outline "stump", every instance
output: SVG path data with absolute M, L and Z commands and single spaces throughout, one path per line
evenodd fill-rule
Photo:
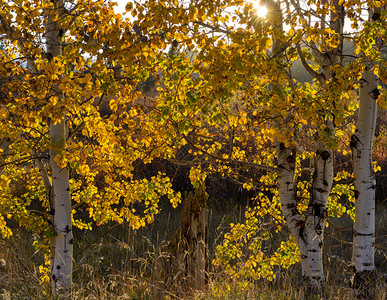
M 185 295 L 197 291 L 204 291 L 208 280 L 208 249 L 207 245 L 208 235 L 207 231 L 208 221 L 208 217 L 206 209 L 206 203 L 207 195 L 205 191 L 204 184 L 195 190 L 195 193 L 189 193 L 184 197 L 181 219 L 181 225 L 174 235 L 171 241 L 163 247 L 162 251 L 156 262 L 155 273 L 157 293 L 158 298 L 162 299 L 163 295 L 165 291 L 174 291 L 180 295 Z

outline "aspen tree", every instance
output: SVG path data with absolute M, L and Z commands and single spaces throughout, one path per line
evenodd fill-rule
M 375 296 L 376 274 L 374 258 L 375 252 L 375 184 L 374 170 L 372 158 L 372 150 L 377 118 L 377 100 L 380 94 L 375 67 L 377 63 L 369 56 L 366 50 L 361 54 L 364 61 L 364 70 L 360 81 L 359 94 L 359 110 L 355 133 L 352 135 L 350 145 L 352 152 L 352 161 L 355 180 L 354 179 L 355 193 L 355 217 L 353 231 L 353 244 L 352 261 L 355 271 L 352 281 L 352 286 L 355 298 L 366 299 L 373 299 Z M 376 28 L 372 30 L 372 25 L 381 26 L 381 2 L 377 6 L 368 8 L 369 18 L 370 23 L 364 26 L 371 28 L 372 35 L 374 39 L 375 46 L 379 48 L 383 42 L 375 33 Z
M 61 167 L 56 159 L 58 154 L 63 151 L 66 143 L 68 129 L 66 125 L 66 116 L 62 115 L 57 119 L 52 118 L 50 126 L 50 136 L 52 147 L 50 154 L 50 161 L 52 173 L 52 191 L 51 200 L 53 204 L 53 211 L 54 229 L 56 233 L 52 256 L 51 276 L 52 294 L 67 295 L 71 294 L 73 263 L 73 248 L 72 215 L 69 175 L 69 170 L 68 166 Z M 54 11 L 50 12 L 54 15 L 45 15 L 46 20 L 46 52 L 50 60 L 58 60 L 63 54 L 62 44 L 63 30 L 58 21 L 64 17 L 64 2 L 60 0 L 53 1 Z M 52 93 L 51 97 L 56 97 L 59 103 L 63 102 L 64 95 L 59 89 L 57 85 L 52 86 Z
M 294 236 L 277 250 L 284 254 L 297 244 L 299 248 L 303 275 L 312 292 L 321 293 L 324 287 L 324 272 L 322 250 L 323 236 L 328 210 L 327 204 L 333 184 L 333 148 L 338 147 L 335 126 L 342 126 L 345 118 L 354 112 L 354 104 L 346 109 L 342 99 L 347 99 L 354 77 L 352 71 L 346 73 L 342 62 L 343 31 L 345 11 L 340 1 L 307 2 L 308 10 L 297 1 L 288 1 L 281 7 L 274 1 L 262 1 L 267 7 L 267 15 L 264 19 L 255 16 L 253 7 L 249 2 L 227 1 L 218 2 L 212 6 L 200 1 L 195 2 L 195 6 L 167 0 L 160 6 L 149 1 L 143 5 L 153 12 L 164 12 L 169 22 L 177 22 L 181 26 L 171 27 L 165 30 L 183 45 L 191 49 L 194 40 L 198 54 L 192 65 L 200 77 L 183 87 L 185 79 L 190 77 L 188 72 L 181 72 L 181 76 L 167 77 L 168 89 L 162 90 L 157 103 L 167 111 L 164 120 L 176 125 L 176 131 L 194 148 L 193 153 L 209 165 L 210 172 L 217 171 L 238 181 L 247 189 L 255 188 L 260 191 L 257 198 L 257 212 L 248 212 L 249 224 L 236 224 L 225 240 L 225 246 L 221 248 L 219 261 L 230 262 L 238 258 L 244 232 L 249 236 L 258 215 L 262 217 L 268 214 L 276 217 L 278 230 L 286 223 Z M 256 252 L 252 256 L 252 260 L 240 265 L 230 265 L 227 269 L 232 277 L 248 273 L 255 278 L 263 277 L 274 278 L 268 258 L 262 258 L 257 242 Z M 313 84 L 294 81 L 291 69 L 292 62 L 299 58 L 304 67 L 315 79 Z M 263 175 L 256 184 L 252 178 L 241 180 L 237 171 L 233 173 L 233 167 L 259 170 Z M 338 203 L 336 198 L 331 199 L 331 207 L 335 207 L 333 215 L 348 211 Z M 309 131 L 307 150 L 303 150 L 302 142 L 298 138 L 303 130 Z M 303 175 L 300 170 L 302 160 L 314 161 Z M 254 154 L 247 155 L 249 142 L 253 144 L 256 150 Z M 280 28 L 281 21 L 292 28 L 287 31 Z M 236 12 L 228 14 L 226 9 L 234 5 Z M 272 199 L 263 194 L 262 190 L 271 191 Z M 276 183 L 279 189 L 263 188 Z M 311 177 L 308 182 L 301 178 L 305 174 Z M 276 126 L 267 125 L 275 117 Z M 262 146 L 275 142 L 275 146 L 270 148 Z M 284 216 L 277 216 L 280 205 Z M 277 253 L 271 259 L 275 260 L 282 255 Z M 175 63 L 178 70 L 184 64 Z M 251 264 L 257 268 L 256 272 L 252 271 Z M 313 20 L 310 12 L 316 12 Z M 172 83 L 176 78 L 180 85 Z M 218 135 L 212 134 L 217 129 Z M 345 187 L 350 196 L 350 189 Z
M 158 172 L 148 177 L 135 176 L 135 162 L 151 163 L 153 159 L 167 156 L 170 152 L 163 145 L 163 132 L 157 122 L 150 118 L 138 98 L 142 95 L 135 89 L 161 61 L 156 59 L 165 49 L 165 44 L 160 33 L 145 36 L 146 32 L 134 34 L 134 24 L 114 12 L 114 3 L 109 1 L 45 1 L 21 0 L 17 1 L 3 1 L 0 16 L 0 36 L 5 45 L 0 54 L 0 86 L 1 92 L 0 115 L 1 160 L 0 197 L 0 231 L 4 237 L 12 236 L 12 231 L 8 226 L 8 218 L 35 235 L 34 246 L 44 254 L 45 262 L 39 269 L 42 282 L 51 282 L 52 294 L 59 296 L 71 296 L 73 226 L 84 230 L 112 221 L 127 224 L 135 229 L 153 221 L 154 215 L 158 213 L 158 200 L 164 195 L 175 207 L 180 200 L 180 194 L 173 191 L 171 182 L 165 174 Z M 88 221 L 77 215 L 81 211 L 87 211 Z M 99 105 L 102 101 L 108 107 L 105 115 Z M 133 205 L 142 202 L 141 209 L 136 210 Z M 20 187 L 24 189 L 22 194 L 14 192 Z

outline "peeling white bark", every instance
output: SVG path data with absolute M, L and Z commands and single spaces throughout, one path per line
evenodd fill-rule
M 316 154 L 314 164 L 315 170 L 314 170 L 311 193 L 305 219 L 305 239 L 306 255 L 308 262 L 307 270 L 306 272 L 310 288 L 320 293 L 323 291 L 325 283 L 323 260 L 323 248 L 322 250 L 327 211 L 327 205 L 333 182 L 334 175 L 333 156 L 333 151 L 326 146 L 319 136 L 316 136 Z M 313 53 L 317 62 L 323 70 L 322 74 L 323 80 L 319 80 L 323 89 L 329 89 L 329 82 L 335 75 L 331 68 L 333 66 L 340 63 L 340 59 L 342 52 L 342 43 L 335 49 L 331 49 L 323 53 L 312 46 Z M 342 37 L 344 22 L 343 7 L 340 5 L 338 0 L 334 0 L 332 4 L 335 6 L 335 11 L 331 10 L 330 17 L 330 27 Z M 333 136 L 335 130 L 335 126 L 331 120 L 327 119 L 325 125 Z

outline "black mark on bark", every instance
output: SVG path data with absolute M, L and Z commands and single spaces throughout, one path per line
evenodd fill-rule
M 330 153 L 328 151 L 324 150 L 321 154 L 321 158 L 325 161 L 329 159 L 330 155 Z

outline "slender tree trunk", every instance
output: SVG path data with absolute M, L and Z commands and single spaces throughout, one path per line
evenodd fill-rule
M 305 272 L 308 276 L 308 281 L 310 288 L 319 294 L 323 292 L 325 284 L 325 279 L 323 265 L 323 253 L 322 249 L 325 225 L 327 214 L 327 205 L 333 182 L 334 174 L 333 155 L 333 151 L 326 146 L 318 134 L 316 137 L 316 154 L 314 162 L 314 171 L 311 192 L 305 222 L 306 255 L 308 260 L 308 270 Z M 321 52 L 312 47 L 316 62 L 322 67 L 322 74 L 317 78 L 320 82 L 322 88 L 329 94 L 330 84 L 335 75 L 331 68 L 333 66 L 339 64 L 342 53 L 342 41 L 337 48 Z M 336 9 L 331 10 L 330 21 L 330 28 L 340 35 L 342 40 L 344 21 L 344 10 L 337 0 L 332 3 Z M 334 121 L 330 120 L 329 110 L 328 109 L 325 123 L 326 127 L 333 137 L 335 130 Z M 324 28 L 325 24 L 322 22 L 320 27 Z M 334 103 L 337 99 L 331 99 Z
M 332 158 L 327 165 L 325 155 L 330 153 L 320 141 L 318 144 L 318 149 L 316 153 L 315 171 L 313 179 L 312 190 L 306 217 L 303 217 L 299 211 L 294 186 L 297 184 L 294 177 L 295 173 L 296 150 L 291 148 L 286 147 L 283 142 L 274 141 L 278 167 L 278 189 L 282 212 L 292 236 L 295 238 L 300 251 L 302 275 L 309 293 L 315 293 L 320 294 L 323 289 L 325 280 L 324 275 L 322 252 L 322 244 L 326 215 L 326 205 L 332 185 L 333 175 L 333 171 Z M 281 46 L 281 41 L 275 41 L 273 47 L 273 53 L 276 53 Z M 274 122 L 274 127 L 282 131 L 281 124 Z M 321 156 L 324 152 L 325 161 L 322 161 Z M 326 177 L 326 173 L 331 175 Z
M 355 133 L 351 138 L 352 160 L 355 179 L 354 183 L 355 189 L 355 219 L 353 231 L 353 247 L 352 262 L 355 269 L 355 273 L 352 281 L 352 285 L 355 295 L 359 298 L 372 299 L 374 296 L 374 288 L 376 275 L 374 261 L 375 225 L 375 181 L 372 160 L 372 147 L 375 131 L 377 112 L 377 108 L 376 99 L 378 95 L 377 79 L 372 69 L 372 65 L 368 64 L 365 68 L 360 89 L 359 98 L 359 112 L 357 126 Z
M 306 235 L 306 248 L 309 265 L 309 269 L 307 273 L 309 277 L 309 282 L 311 287 L 321 293 L 324 287 L 325 281 L 323 265 L 323 253 L 322 249 L 324 232 L 327 213 L 327 204 L 332 186 L 333 178 L 333 152 L 325 146 L 323 142 L 319 141 L 318 140 L 315 161 L 315 170 L 313 176 L 312 188 L 307 211 L 306 214 L 305 229 Z
M 62 294 L 66 295 L 71 292 L 72 278 L 73 242 L 71 215 L 71 201 L 69 183 L 69 172 L 68 168 L 62 168 L 56 163 L 55 158 L 57 152 L 53 149 L 50 155 L 51 166 L 52 170 L 53 186 L 54 218 L 54 226 L 56 233 L 55 239 L 51 279 L 53 294 Z M 50 126 L 50 132 L 52 143 L 55 145 L 63 145 L 66 137 L 66 128 L 64 120 L 59 123 Z
M 278 188 L 282 211 L 289 229 L 291 233 L 295 238 L 300 250 L 301 258 L 302 275 L 308 287 L 309 293 L 322 293 L 325 279 L 323 265 L 322 247 L 326 216 L 326 207 L 328 198 L 331 190 L 333 178 L 333 166 L 332 151 L 326 148 L 322 142 L 319 142 L 315 160 L 315 169 L 309 203 L 305 219 L 300 213 L 297 208 L 297 202 L 294 187 L 294 175 L 296 154 L 294 150 L 285 147 L 283 143 L 277 143 L 276 150 L 276 154 L 278 162 Z
M 354 294 L 354 298 L 367 299 L 375 299 L 376 277 L 376 273 L 374 261 L 375 227 L 375 182 L 374 171 L 372 163 L 372 149 L 377 117 L 377 105 L 376 101 L 379 94 L 377 77 L 374 73 L 373 67 L 375 63 L 369 62 L 364 69 L 359 92 L 359 112 L 355 134 L 351 138 L 350 146 L 352 151 L 352 161 L 354 174 L 355 178 L 354 182 L 355 190 L 355 219 L 353 231 L 353 246 L 352 261 L 354 268 L 354 274 L 352 280 L 352 286 Z M 381 11 L 382 7 L 369 8 L 369 20 L 375 22 L 380 22 Z
M 288 228 L 295 239 L 300 250 L 301 260 L 302 274 L 310 294 L 321 294 L 324 289 L 325 280 L 323 264 L 323 252 L 322 250 L 323 238 L 327 213 L 327 202 L 331 191 L 333 180 L 333 159 L 332 150 L 328 149 L 317 134 L 316 139 L 316 154 L 314 166 L 315 167 L 308 208 L 304 218 L 298 210 L 296 195 L 294 187 L 296 185 L 294 176 L 296 153 L 295 149 L 289 149 L 282 143 L 275 141 L 276 147 L 276 154 L 278 162 L 278 188 L 282 212 L 285 218 Z M 319 52 L 315 54 L 320 56 L 322 61 L 320 63 L 323 67 L 323 75 L 318 74 L 321 80 L 322 87 L 326 89 L 325 80 L 332 78 L 332 73 L 329 67 L 338 62 L 337 53 L 329 53 L 329 57 Z M 272 48 L 274 53 L 280 48 L 280 44 L 277 40 Z M 334 130 L 333 125 L 328 124 L 329 129 Z M 281 124 L 275 124 L 274 127 L 281 128 Z M 337 27 L 341 28 L 343 27 L 341 22 Z
M 65 115 L 63 119 L 56 123 L 55 121 L 50 124 L 50 135 L 52 147 L 50 154 L 50 161 L 52 173 L 52 184 L 53 188 L 52 199 L 54 206 L 54 227 L 56 234 L 53 247 L 54 251 L 52 259 L 51 272 L 51 281 L 52 293 L 55 295 L 67 296 L 71 293 L 72 279 L 73 241 L 71 214 L 71 202 L 69 182 L 69 171 L 67 167 L 61 168 L 55 159 L 58 153 L 64 148 L 67 135 Z M 61 32 L 58 21 L 54 21 L 50 16 L 46 16 L 47 21 L 46 26 L 47 56 L 52 59 L 62 55 L 62 41 Z M 60 20 L 63 10 L 63 1 L 54 0 L 54 6 L 58 14 Z M 60 102 L 63 98 L 63 95 L 57 86 L 54 85 L 52 95 L 58 97 Z
M 286 223 L 291 233 L 296 240 L 297 244 L 299 247 L 301 255 L 301 259 L 302 273 L 303 277 L 308 277 L 308 266 L 309 263 L 307 257 L 305 233 L 305 221 L 299 212 L 297 206 L 297 202 L 295 197 L 294 184 L 295 158 L 295 151 L 285 147 L 284 143 L 277 143 L 276 147 L 275 147 L 278 164 L 278 189 L 282 212 L 286 221 Z

